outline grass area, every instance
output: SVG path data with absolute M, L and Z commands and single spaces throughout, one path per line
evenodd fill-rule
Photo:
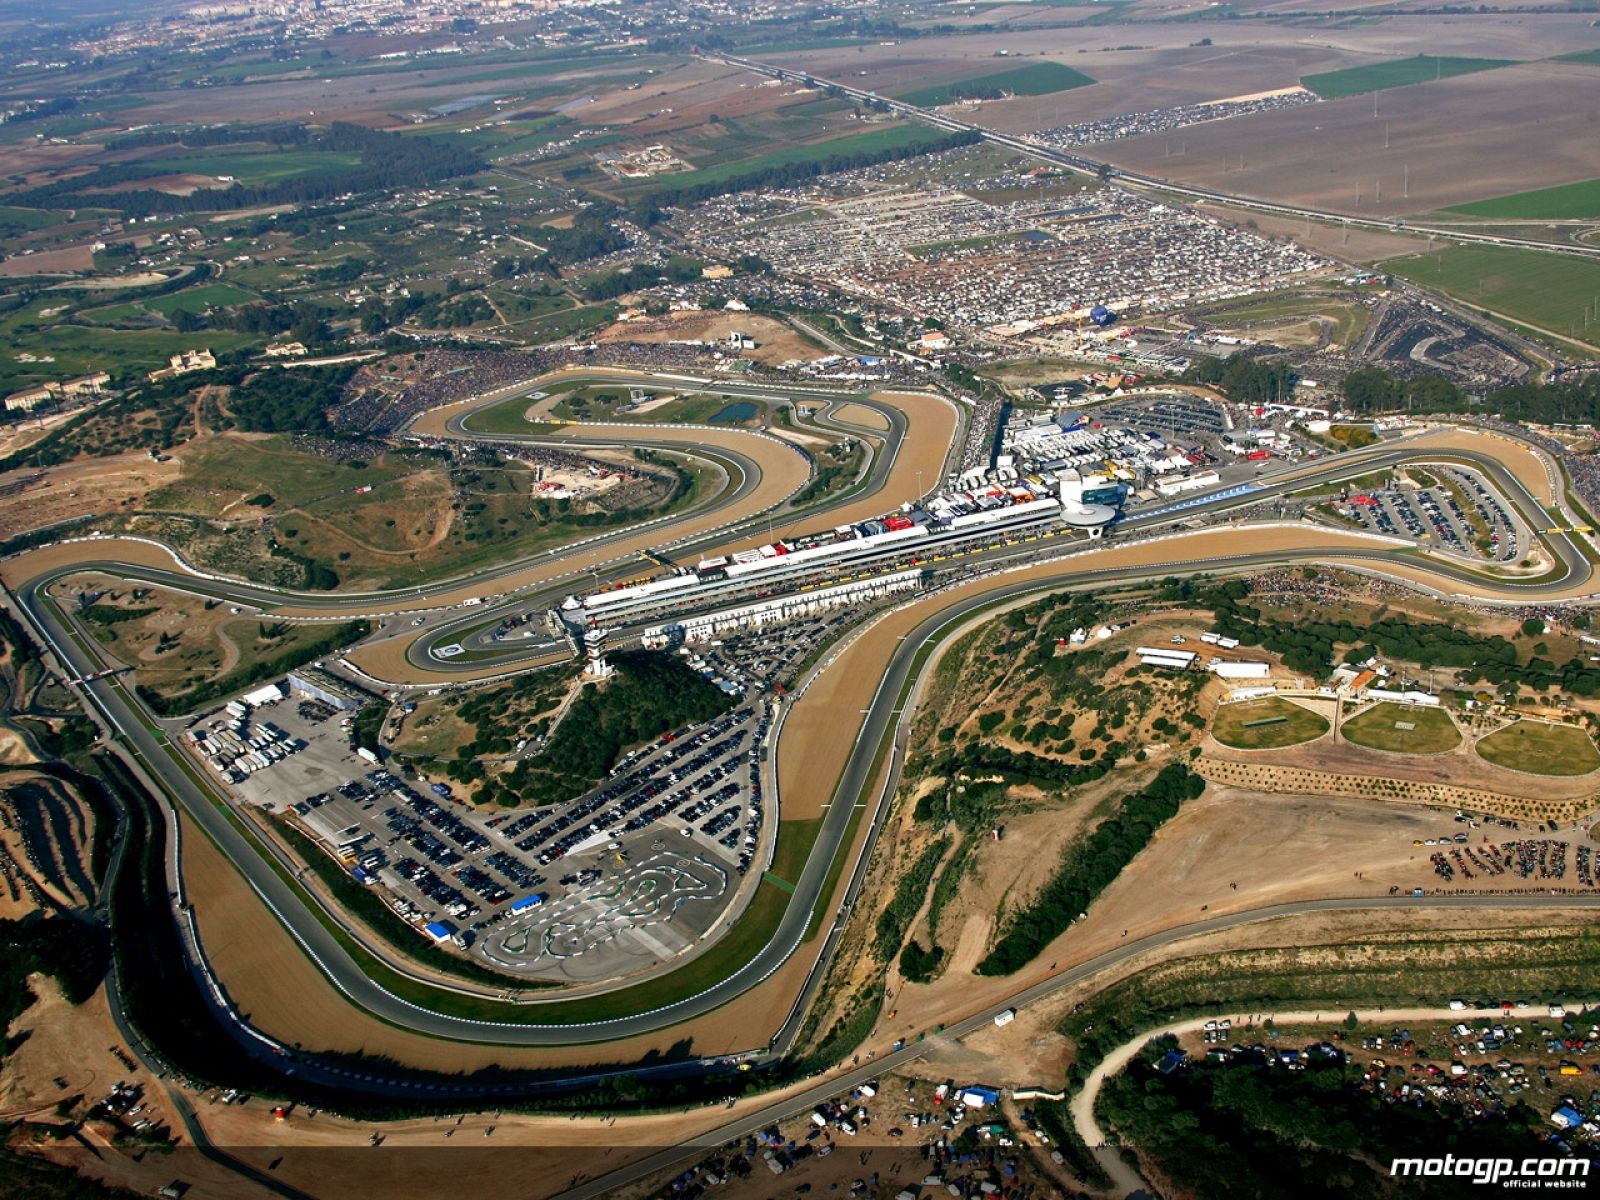
M 797 881 L 823 824 L 820 817 L 808 820 L 794 820 L 780 821 L 773 861 L 769 871 L 772 876 L 791 884 Z
M 1560 56 L 1557 61 L 1582 63 L 1600 65 L 1600 49 L 1591 49 L 1593 50 L 1582 51 Z
M 231 520 L 262 515 L 270 520 L 268 531 L 282 550 L 327 567 L 346 583 L 380 587 L 409 586 L 448 574 L 458 574 L 541 550 L 566 540 L 656 514 L 678 511 L 702 498 L 702 478 L 695 468 L 652 467 L 650 479 L 628 484 L 630 500 L 612 501 L 604 493 L 563 513 L 534 495 L 533 468 L 510 460 L 454 468 L 446 461 L 401 451 L 383 454 L 369 461 L 344 462 L 295 450 L 280 436 L 255 441 L 226 435 L 203 440 L 185 451 L 181 479 L 147 497 L 147 509 Z M 249 574 L 269 566 L 255 551 L 237 551 L 257 558 L 230 565 Z M 215 530 L 192 535 L 203 542 L 219 541 Z
M 555 405 L 553 414 L 563 419 L 586 421 L 637 421 L 650 424 L 700 424 L 712 422 L 735 405 L 746 404 L 755 410 L 750 418 L 739 422 L 724 415 L 722 423 L 743 425 L 761 415 L 761 406 L 742 398 L 713 393 L 696 393 L 685 395 L 644 412 L 625 411 L 629 403 L 627 386 L 603 385 L 574 389 Z M 657 391 L 656 395 L 671 394 Z
M 340 173 L 360 167 L 361 157 L 354 152 L 283 149 L 271 150 L 180 155 L 145 160 L 140 164 L 152 176 L 166 174 L 197 174 L 215 177 L 231 176 L 245 187 L 276 183 L 286 179 L 309 175 Z
M 1476 744 L 1477 753 L 1491 763 L 1513 769 L 1546 776 L 1575 776 L 1587 774 L 1600 767 L 1600 755 L 1591 736 L 1578 727 L 1522 720 L 1486 736 Z
M 1408 86 L 1512 65 L 1513 60 L 1425 55 L 1388 61 L 1301 77 L 1301 84 L 1326 100 Z
M 1221 305 L 1200 311 L 1209 324 L 1223 328 L 1243 327 L 1254 324 L 1283 321 L 1298 317 L 1308 319 L 1325 318 L 1333 322 L 1332 340 L 1339 345 L 1349 346 L 1364 332 L 1370 319 L 1370 310 L 1353 300 L 1335 299 L 1298 292 L 1288 292 L 1282 294 L 1262 296 L 1238 305 Z
M 908 253 L 919 256 L 971 249 L 978 249 L 1007 243 L 1015 240 L 1021 234 L 1014 232 L 997 234 L 979 235 L 910 246 L 906 248 Z
M 1530 190 L 1451 207 L 1443 211 L 1464 215 L 1491 218 L 1536 219 L 1577 219 L 1600 218 L 1600 179 L 1585 181 Z
M 926 87 L 897 95 L 896 99 L 922 108 L 947 104 L 966 97 L 995 98 L 1001 95 L 1043 95 L 1070 90 L 1095 83 L 1093 78 L 1073 68 L 1054 62 L 1040 62 L 957 82 Z
M 1331 725 L 1328 720 L 1300 705 L 1275 697 L 1226 704 L 1219 707 L 1213 725 L 1213 736 L 1224 745 L 1239 749 L 1277 749 L 1302 743 L 1325 734 Z
M 227 307 L 250 303 L 260 298 L 257 294 L 228 283 L 209 283 L 172 294 L 151 299 L 143 302 L 142 307 L 168 318 L 175 311 L 181 309 L 198 314 L 209 308 Z
M 1378 750 L 1415 754 L 1435 754 L 1451 750 L 1461 742 L 1461 735 L 1449 714 L 1440 708 L 1413 707 L 1394 702 L 1384 701 L 1344 722 L 1341 727 L 1342 735 L 1352 744 Z
M 775 167 L 815 162 L 839 155 L 871 154 L 886 150 L 933 144 L 943 140 L 948 134 L 908 121 L 900 121 L 865 132 L 814 143 L 795 145 L 763 154 L 662 177 L 661 186 L 674 189 L 714 183 Z
M 385 484 L 417 469 L 385 456 L 354 469 L 334 459 L 298 451 L 282 435 L 254 441 L 225 435 L 199 441 L 184 450 L 180 479 L 150 496 L 147 506 L 207 516 L 220 513 L 237 502 L 265 492 L 273 498 L 270 506 L 242 510 L 250 515 L 258 511 L 281 512 L 335 494 L 353 492 L 356 487 Z
M 1584 309 L 1600 291 L 1600 263 L 1549 252 L 1492 246 L 1453 246 L 1437 252 L 1385 260 L 1384 269 L 1470 304 L 1553 333 L 1585 337 Z M 1590 332 L 1587 337 L 1600 340 L 1600 333 Z

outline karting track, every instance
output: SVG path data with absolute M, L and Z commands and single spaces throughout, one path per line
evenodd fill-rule
M 306 897 L 275 873 L 167 750 L 163 732 L 146 723 L 121 681 L 112 677 L 84 685 L 105 718 L 224 851 L 321 969 L 351 1001 L 387 1022 L 430 1036 L 485 1043 L 536 1046 L 572 1045 L 657 1032 L 721 1006 L 773 976 L 801 947 L 836 856 L 844 851 L 853 805 L 867 788 L 881 747 L 899 719 L 890 775 L 898 769 L 908 715 L 898 708 L 924 648 L 942 632 L 991 605 L 1033 593 L 1206 571 L 1238 571 L 1298 561 L 1340 563 L 1422 584 L 1444 594 L 1520 603 L 1587 596 L 1593 586 L 1588 558 L 1568 534 L 1544 538 L 1556 565 L 1545 576 L 1523 582 L 1490 579 L 1375 537 L 1305 525 L 1220 529 L 1108 544 L 1086 553 L 1009 569 L 915 601 L 873 626 L 822 672 L 833 682 L 794 706 L 778 748 L 779 764 L 805 762 L 804 784 L 785 780 L 815 803 L 832 798 L 817 839 L 774 934 L 748 962 L 710 986 L 613 1020 L 591 1020 L 571 1009 L 582 1001 L 532 1000 L 502 1006 L 506 1020 L 473 1019 L 436 1012 L 398 997 L 372 981 L 310 910 Z M 1346 477 L 1402 461 L 1457 457 L 1485 470 L 1538 529 L 1557 524 L 1534 494 L 1550 476 L 1543 460 L 1519 443 L 1493 436 L 1443 430 L 1299 467 L 1248 493 L 1217 498 L 1213 507 L 1256 501 L 1324 479 Z M 200 590 L 196 579 L 176 567 L 154 569 L 146 546 L 135 561 L 117 561 L 119 543 L 105 540 L 37 551 L 8 563 L 7 576 L 19 580 L 18 599 L 74 674 L 87 674 L 100 666 L 91 649 L 40 594 L 41 586 L 69 571 L 91 568 Z M 206 580 L 203 589 L 241 603 L 288 603 L 323 615 L 406 611 L 464 594 L 480 595 L 489 577 L 472 584 L 448 583 L 388 597 L 289 597 L 265 588 Z M 429 644 L 488 618 L 492 605 L 425 632 Z M 513 654 L 489 664 L 477 661 L 452 678 L 503 672 L 517 664 Z M 888 497 L 868 493 L 875 512 L 889 507 Z M 491 576 L 497 581 L 527 567 L 516 563 Z M 492 996 L 493 990 L 453 985 L 453 990 Z M 1206 511 L 1205 504 L 1185 508 L 1184 520 Z M 880 492 L 894 463 L 891 457 L 877 481 Z M 862 711 L 842 728 L 837 713 Z M 852 707 L 840 698 L 860 694 L 863 702 Z M 751 1030 L 753 1045 L 773 1031 Z M 820 953 L 811 965 L 811 979 L 825 959 Z M 547 583 L 561 563 L 543 567 Z M 810 808 L 804 797 L 780 798 Z

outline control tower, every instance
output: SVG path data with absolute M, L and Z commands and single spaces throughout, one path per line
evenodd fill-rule
M 608 632 L 596 626 L 587 630 L 583 635 L 586 658 L 584 673 L 587 677 L 594 679 L 604 679 L 611 676 L 615 669 L 604 658 L 604 647 Z
M 1085 529 L 1092 540 L 1100 538 L 1108 525 L 1116 519 L 1123 494 L 1122 485 L 1107 474 L 1083 474 L 1073 468 L 1058 473 L 1057 477 L 1063 522 L 1071 527 Z

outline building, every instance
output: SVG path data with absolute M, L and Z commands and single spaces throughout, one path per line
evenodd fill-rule
M 1253 661 L 1233 661 L 1218 660 L 1211 662 L 1209 669 L 1220 678 L 1229 679 L 1266 678 L 1270 675 L 1270 666 L 1267 662 Z
M 51 401 L 56 397 L 50 385 L 46 385 L 22 390 L 11 394 L 6 397 L 4 402 L 6 411 L 15 411 L 30 412 L 39 405 Z
M 215 357 L 209 349 L 183 351 L 169 357 L 169 367 L 150 373 L 149 378 L 152 382 L 156 382 L 194 372 L 216 368 Z
M 278 702 L 284 699 L 287 690 L 285 685 L 280 683 L 271 683 L 246 693 L 240 698 L 243 703 L 251 707 L 257 707 Z
M 319 668 L 305 667 L 289 674 L 287 679 L 291 695 L 306 696 L 320 701 L 336 709 L 347 710 L 359 709 L 373 697 L 347 681 Z
M 1123 498 L 1122 486 L 1105 474 L 1081 473 L 1074 468 L 1057 472 L 1057 479 L 1062 521 L 1069 526 L 1088 530 L 1091 538 L 1099 538 L 1106 526 L 1114 521 Z

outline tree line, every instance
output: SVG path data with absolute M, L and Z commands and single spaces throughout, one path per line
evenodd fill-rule
M 1181 763 L 1172 763 L 1163 768 L 1142 791 L 1124 797 L 1115 813 L 1068 849 L 1059 868 L 1034 899 L 1012 917 L 1000 939 L 976 968 L 979 975 L 1010 975 L 1031 961 L 1081 914 L 1149 842 L 1158 828 L 1177 813 L 1182 802 L 1200 796 L 1206 782 Z
M 636 202 L 633 215 L 640 224 L 648 226 L 661 220 L 664 208 L 682 206 L 740 191 L 793 186 L 822 175 L 857 169 L 958 148 L 982 142 L 981 132 L 970 130 L 942 135 L 930 134 L 911 143 L 870 150 L 839 151 L 808 161 L 774 164 L 695 184 L 662 186 Z
M 180 213 L 315 202 L 347 193 L 415 187 L 483 170 L 487 164 L 466 146 L 426 136 L 412 136 L 375 130 L 347 122 L 336 122 L 323 131 L 297 125 L 187 133 L 177 145 L 203 147 L 265 143 L 278 149 L 358 153 L 361 162 L 354 167 L 312 173 L 256 185 L 236 184 L 225 190 L 200 188 L 185 196 L 152 189 L 108 192 L 112 188 L 152 177 L 152 167 L 140 161 L 103 165 L 87 175 L 57 180 L 15 195 L 10 202 L 23 207 L 52 208 L 71 207 L 91 202 L 114 205 L 124 211 Z

